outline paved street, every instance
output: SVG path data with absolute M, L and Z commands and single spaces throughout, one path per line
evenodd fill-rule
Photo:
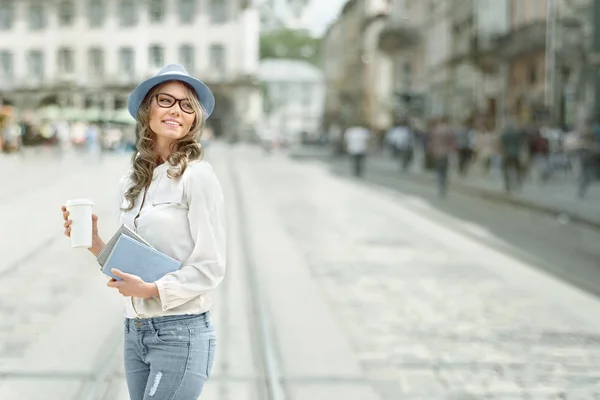
M 229 248 L 227 279 L 216 295 L 213 315 L 219 337 L 215 368 L 202 398 L 208 400 L 268 399 L 264 385 L 269 364 L 280 378 L 285 400 L 493 399 L 600 399 L 600 300 L 589 293 L 600 281 L 599 233 L 588 227 L 560 223 L 554 218 L 454 193 L 444 204 L 436 200 L 433 189 L 414 183 L 392 184 L 388 178 L 360 181 L 346 177 L 342 168 L 313 161 L 295 161 L 283 154 L 266 155 L 252 146 L 214 144 L 207 153 L 220 178 L 228 202 Z M 71 249 L 61 229 L 60 205 L 69 197 L 89 197 L 95 200 L 102 234 L 107 237 L 117 228 L 116 182 L 126 169 L 129 155 L 111 155 L 96 163 L 71 155 L 59 161 L 50 153 L 37 156 L 0 158 L 0 166 L 11 173 L 0 191 L 0 288 L 3 294 L 0 328 L 0 399 L 127 399 L 120 355 L 122 313 L 119 295 L 107 289 L 90 253 Z M 269 341 L 262 341 L 259 304 L 263 304 Z M 577 286 L 562 281 L 566 271 Z
M 557 214 L 537 212 L 510 202 L 506 202 L 501 198 L 490 199 L 487 195 L 482 196 L 469 190 L 465 191 L 459 186 L 460 182 L 456 177 L 451 180 L 450 195 L 445 199 L 439 199 L 433 179 L 413 179 L 412 174 L 402 173 L 396 164 L 373 158 L 368 160 L 365 177 L 361 181 L 364 185 L 392 191 L 410 199 L 410 203 L 437 220 L 444 221 L 474 238 L 495 248 L 509 253 L 528 263 L 558 276 L 586 290 L 600 295 L 600 277 L 599 272 L 600 254 L 598 230 L 586 224 L 580 224 L 573 221 L 567 222 Z M 349 160 L 342 158 L 333 159 L 320 157 L 321 160 L 325 160 L 327 169 L 335 175 L 354 180 L 349 175 Z M 599 194 L 597 186 L 590 194 L 595 197 L 584 201 L 580 211 L 591 218 L 600 220 L 600 211 L 596 199 Z M 572 208 L 577 206 L 578 200 L 571 198 Z M 491 184 L 500 184 L 492 180 Z

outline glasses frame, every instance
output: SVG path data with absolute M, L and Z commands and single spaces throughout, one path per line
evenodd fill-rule
M 158 93 L 154 95 L 156 102 L 156 103 L 159 107 L 167 109 L 172 108 L 177 103 L 181 111 L 187 114 L 195 114 L 195 109 L 190 112 L 189 112 L 185 110 L 184 109 L 181 104 L 182 101 L 191 101 L 187 98 L 179 99 L 167 93 Z M 166 96 L 174 100 L 173 104 L 169 106 L 165 106 L 160 104 L 159 100 L 159 96 Z

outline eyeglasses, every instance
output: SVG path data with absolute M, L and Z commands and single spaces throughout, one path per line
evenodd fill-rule
M 188 114 L 193 114 L 195 111 L 190 100 L 188 99 L 178 99 L 168 94 L 164 93 L 160 93 L 155 95 L 156 101 L 158 106 L 162 108 L 171 108 L 178 102 L 180 109 L 184 112 Z

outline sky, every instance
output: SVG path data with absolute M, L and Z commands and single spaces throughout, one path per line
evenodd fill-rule
M 338 16 L 343 6 L 347 0 L 311 0 L 310 4 L 307 9 L 306 20 L 309 21 L 309 28 L 312 34 L 319 37 L 323 35 L 330 23 L 334 21 Z

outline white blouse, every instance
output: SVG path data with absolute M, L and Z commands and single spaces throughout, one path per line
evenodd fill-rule
M 156 281 L 159 297 L 148 299 L 125 297 L 125 317 L 130 318 L 149 318 L 168 315 L 191 314 L 200 314 L 209 310 L 211 303 L 209 292 L 215 289 L 223 279 L 225 273 L 226 253 L 226 226 L 223 194 L 220 185 L 211 165 L 205 161 L 191 161 L 181 177 L 172 180 L 166 175 L 170 165 L 166 162 L 155 168 L 152 181 L 144 198 L 144 190 L 135 200 L 133 209 L 121 213 L 119 222 L 133 229 L 159 251 L 182 262 L 182 267 L 177 271 L 168 274 Z M 127 208 L 129 202 L 123 197 L 130 184 L 130 171 L 120 180 L 120 199 L 122 208 Z

